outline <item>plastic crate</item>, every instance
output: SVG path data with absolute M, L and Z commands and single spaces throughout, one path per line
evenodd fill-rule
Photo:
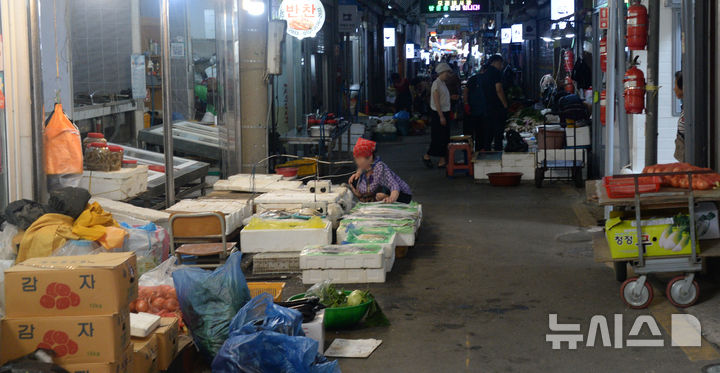
M 611 198 L 631 198 L 635 196 L 635 186 L 634 178 L 630 177 L 624 178 L 616 178 L 612 176 L 604 177 L 603 181 L 607 194 Z M 656 176 L 650 176 L 646 177 L 638 177 L 638 190 L 640 194 L 658 192 L 661 185 L 661 178 Z
M 263 293 L 268 293 L 272 295 L 275 302 L 278 302 L 282 300 L 282 293 L 284 288 L 286 284 L 285 282 L 247 282 L 251 297 L 255 297 Z

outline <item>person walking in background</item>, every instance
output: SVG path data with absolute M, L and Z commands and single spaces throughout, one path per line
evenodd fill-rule
M 401 76 L 397 73 L 391 73 L 391 79 L 396 93 L 395 108 L 397 113 L 404 110 L 410 112 L 412 103 L 412 98 L 410 90 L 410 85 L 408 79 L 399 77 Z
M 488 59 L 487 68 L 482 80 L 483 91 L 486 99 L 486 109 L 483 118 L 483 132 L 480 147 L 480 151 L 502 151 L 503 147 L 503 137 L 506 120 L 508 104 L 503 87 L 503 58 L 499 55 L 493 55 Z
M 675 147 L 674 158 L 680 162 L 685 162 L 685 130 L 686 126 L 684 114 L 684 104 L 678 121 L 677 132 L 675 143 Z M 681 100 L 683 99 L 683 80 L 682 71 L 677 71 L 675 74 L 675 79 L 674 92 L 677 98 Z
M 465 118 L 463 124 L 463 134 L 472 135 L 475 144 L 478 148 L 481 144 L 482 118 L 486 110 L 487 105 L 482 83 L 486 69 L 483 67 L 481 70 L 471 76 L 468 80 L 463 91 L 463 97 Z
M 449 122 L 451 109 L 450 94 L 445 82 L 452 75 L 452 70 L 448 64 L 443 62 L 438 64 L 435 69 L 438 75 L 432 85 L 431 90 L 430 104 L 431 112 L 431 141 L 429 149 L 422 159 L 428 168 L 432 168 L 433 164 L 431 160 L 431 156 L 441 157 L 437 167 L 445 167 L 447 155 L 447 146 L 449 142 Z

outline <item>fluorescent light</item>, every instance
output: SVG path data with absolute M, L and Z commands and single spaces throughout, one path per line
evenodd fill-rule
M 445 15 L 442 17 L 447 18 L 449 17 L 449 14 L 443 14 Z
M 243 0 L 243 9 L 247 11 L 249 15 L 258 16 L 264 14 L 265 10 L 265 6 L 264 2 L 256 0 Z

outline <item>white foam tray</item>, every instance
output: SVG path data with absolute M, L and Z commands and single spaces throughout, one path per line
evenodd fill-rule
M 300 190 L 303 185 L 302 181 L 296 180 L 276 180 L 256 179 L 253 184 L 250 178 L 235 178 L 237 179 L 219 180 L 213 185 L 213 189 L 217 191 L 253 192 L 262 193 L 281 190 Z
M 386 271 L 380 267 L 375 269 L 334 269 L 324 270 L 318 269 L 304 270 L 302 273 L 303 284 L 313 284 L 330 279 L 331 279 L 333 283 L 384 283 L 386 280 Z
M 229 234 L 242 226 L 244 219 L 252 214 L 252 204 L 242 200 L 222 199 L 205 199 L 203 200 L 182 200 L 169 208 L 165 211 L 178 213 L 181 212 L 191 213 L 210 212 L 221 212 L 225 214 L 226 230 L 226 234 Z
M 329 221 L 325 221 L 325 228 L 301 229 L 277 229 L 253 230 L 243 229 L 240 234 L 241 252 L 246 253 L 278 252 L 301 251 L 307 246 L 316 245 L 327 245 L 332 243 L 332 223 Z

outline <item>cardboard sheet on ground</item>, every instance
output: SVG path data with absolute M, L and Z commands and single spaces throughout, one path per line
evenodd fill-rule
M 383 340 L 371 339 L 344 339 L 336 338 L 325 352 L 326 357 L 360 358 L 368 358 L 376 348 L 380 346 Z

